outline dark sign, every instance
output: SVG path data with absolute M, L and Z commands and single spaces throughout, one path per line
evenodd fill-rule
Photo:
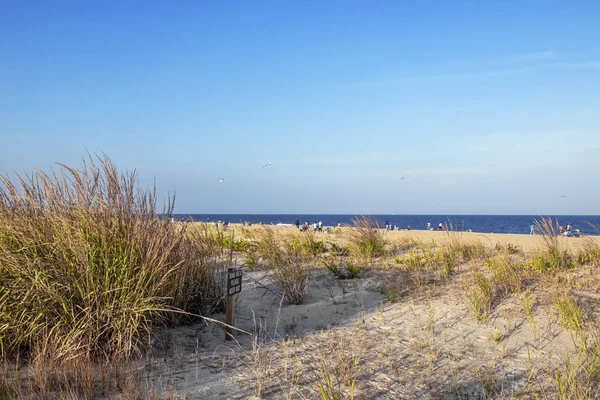
M 242 286 L 242 270 L 238 268 L 228 268 L 227 277 L 227 296 L 231 296 L 241 292 Z

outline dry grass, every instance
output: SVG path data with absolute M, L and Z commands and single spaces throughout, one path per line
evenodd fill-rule
M 561 325 L 578 332 L 584 329 L 585 325 L 585 316 L 583 310 L 578 304 L 574 296 L 568 293 L 556 293 L 553 300 L 553 303 L 558 312 Z
M 157 326 L 176 322 L 184 315 L 209 313 L 219 306 L 222 296 L 216 272 L 221 265 L 215 261 L 214 246 L 197 232 L 189 232 L 184 224 L 172 223 L 158 216 L 155 192 L 139 188 L 135 173 L 121 174 L 108 158 L 95 158 L 90 156 L 80 169 L 59 165 L 58 171 L 48 174 L 38 170 L 29 176 L 17 176 L 15 183 L 4 177 L 0 178 L 0 354 L 3 359 L 26 359 L 40 371 L 31 390 L 43 393 L 60 387 L 61 383 L 43 374 L 65 365 L 86 365 L 95 361 L 126 360 L 144 350 Z M 169 201 L 163 213 L 169 215 L 174 203 Z
M 532 269 L 542 272 L 559 269 L 570 268 L 573 266 L 573 256 L 563 244 L 559 235 L 558 222 L 554 222 L 549 218 L 542 217 L 542 220 L 534 222 L 535 228 L 538 233 L 542 237 L 544 245 L 543 251 L 533 256 L 530 265 Z
M 504 254 L 495 257 L 489 260 L 487 264 L 492 272 L 492 281 L 495 287 L 505 296 L 516 293 L 519 293 L 523 290 L 525 271 L 523 264 L 515 261 L 508 254 Z
M 465 261 L 476 260 L 482 260 L 489 255 L 489 250 L 480 240 L 471 240 L 469 241 L 465 240 L 463 232 L 457 230 L 455 226 L 450 222 L 445 225 L 445 240 L 444 247 L 448 253 L 452 254 L 453 258 L 461 258 Z
M 494 298 L 494 288 L 490 279 L 485 274 L 475 269 L 472 274 L 472 286 L 469 298 L 469 302 L 476 319 L 482 321 L 486 321 L 488 318 Z
M 594 266 L 600 266 L 600 245 L 594 238 L 589 236 L 586 236 L 581 239 L 583 243 L 577 255 L 577 260 L 580 265 L 587 264 Z
M 252 267 L 263 269 L 290 305 L 304 303 L 312 268 L 323 265 L 339 278 L 358 278 L 346 284 L 359 286 L 376 275 L 384 287 L 380 311 L 367 310 L 357 295 L 355 304 L 334 304 L 342 313 L 356 306 L 355 325 L 332 329 L 324 320 L 322 331 L 295 333 L 292 340 L 274 336 L 267 343 L 263 329 L 246 346 L 240 345 L 242 363 L 251 377 L 253 394 L 258 397 L 343 399 L 350 398 L 453 398 L 519 396 L 527 398 L 596 398 L 600 372 L 600 347 L 592 328 L 595 322 L 566 289 L 550 299 L 542 286 L 555 275 L 533 274 L 524 264 L 543 272 L 577 266 L 562 241 L 552 234 L 553 224 L 544 219 L 537 229 L 543 230 L 544 250 L 530 261 L 520 248 L 506 245 L 496 246 L 494 256 L 491 247 L 450 227 L 430 246 L 409 237 L 396 244 L 390 254 L 386 232 L 373 221 L 363 217 L 324 244 L 325 234 L 291 232 L 265 226 L 224 232 L 210 224 L 170 224 L 155 215 L 154 194 L 137 189 L 133 175 L 121 176 L 106 159 L 99 167 L 88 164 L 87 171 L 62 170 L 63 178 L 37 175 L 21 189 L 4 184 L 0 208 L 0 344 L 4 362 L 0 363 L 0 399 L 22 396 L 96 397 L 117 391 L 134 398 L 169 396 L 150 393 L 139 372 L 125 367 L 124 359 L 143 352 L 158 326 L 172 324 L 190 316 L 170 311 L 185 310 L 191 313 L 209 313 L 222 307 L 221 272 L 228 257 L 247 255 Z M 554 369 L 547 358 L 527 370 L 525 382 L 513 385 L 507 377 L 519 362 L 511 359 L 512 352 L 524 351 L 523 338 L 512 337 L 516 323 L 498 323 L 512 296 L 526 290 L 515 317 L 520 319 L 519 334 L 546 352 L 554 334 L 544 324 L 543 306 L 554 305 L 561 327 L 556 324 L 554 309 L 550 313 L 557 329 L 571 330 L 577 339 L 577 350 Z M 578 254 L 579 263 L 594 265 L 599 259 L 598 245 L 590 239 Z M 19 363 L 26 362 L 33 373 L 27 380 L 14 368 Z M 532 326 L 533 341 L 528 336 L 526 321 Z M 110 366 L 92 363 L 115 359 Z M 391 253 L 398 263 L 390 268 Z M 386 316 L 386 306 L 396 311 Z M 470 307 L 478 321 L 468 316 Z M 494 357 L 485 345 L 493 345 Z
M 358 258 L 362 258 L 369 264 L 374 257 L 378 257 L 385 254 L 385 247 L 387 243 L 386 232 L 379 224 L 376 220 L 363 216 L 353 219 L 353 228 L 348 233 L 348 241 L 351 252 Z
M 266 226 L 255 231 L 253 237 L 254 248 L 253 253 L 255 258 L 261 261 L 269 273 L 269 278 L 280 287 L 283 295 L 290 304 L 302 304 L 306 295 L 309 276 L 309 269 L 314 262 L 315 243 L 312 238 L 304 237 L 300 241 L 297 236 L 280 236 L 271 228 Z

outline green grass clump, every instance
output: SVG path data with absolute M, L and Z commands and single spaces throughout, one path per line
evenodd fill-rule
M 254 239 L 253 253 L 254 261 L 263 265 L 269 273 L 269 278 L 281 288 L 283 294 L 290 304 L 302 304 L 306 295 L 308 286 L 309 272 L 308 268 L 314 261 L 314 256 L 305 251 L 299 251 L 298 242 L 294 237 L 284 237 L 278 236 L 270 227 L 266 226 L 254 232 L 253 241 Z
M 310 257 L 315 257 L 325 251 L 325 242 L 315 239 L 315 235 L 312 231 L 307 231 L 298 234 L 294 234 L 289 238 L 290 244 L 293 250 L 303 254 Z
M 243 239 L 239 240 L 235 240 L 233 236 L 234 235 L 230 236 L 228 235 L 223 237 L 223 243 L 224 247 L 231 250 L 243 252 L 244 251 L 248 251 L 251 245 L 251 243 L 247 240 Z
M 580 331 L 584 328 L 585 322 L 584 323 L 585 316 L 583 311 L 579 305 L 578 305 L 576 300 L 572 295 L 563 293 L 557 293 L 553 299 L 553 303 L 558 312 L 561 325 L 574 331 Z
M 573 256 L 568 249 L 564 247 L 558 234 L 558 222 L 553 222 L 551 219 L 542 217 L 541 221 L 534 221 L 536 231 L 541 235 L 544 243 L 544 247 L 541 252 L 533 256 L 531 261 L 526 267 L 541 272 L 545 272 L 553 270 L 570 268 L 574 266 L 574 260 Z
M 492 305 L 494 294 L 493 284 L 489 278 L 479 271 L 473 271 L 472 280 L 472 284 L 473 284 L 469 298 L 470 305 L 474 313 L 477 320 L 483 321 L 487 320 Z
M 483 260 L 488 254 L 488 250 L 486 246 L 478 240 L 465 242 L 463 232 L 456 230 L 454 225 L 451 223 L 445 224 L 445 238 L 444 247 L 448 253 L 454 253 L 455 258 L 461 257 L 464 261 L 477 260 Z
M 492 258 L 486 262 L 487 266 L 492 270 L 492 282 L 499 292 L 505 295 L 516 293 L 520 293 L 523 289 L 524 269 L 523 265 L 512 260 L 507 254 L 505 254 Z
M 410 269 L 415 271 L 422 270 L 435 270 L 442 264 L 444 255 L 442 251 L 438 251 L 433 247 L 428 247 L 421 243 L 416 244 L 416 249 L 411 249 L 407 255 L 396 257 L 395 262 L 399 264 L 404 264 Z
M 387 243 L 385 235 L 386 231 L 382 229 L 378 222 L 368 217 L 361 216 L 353 220 L 353 228 L 349 232 L 349 246 L 351 251 L 356 257 L 363 258 L 369 264 L 374 257 L 385 255 L 385 247 Z
M 185 311 L 197 314 L 207 312 L 219 305 L 222 297 L 212 245 L 204 243 L 199 233 L 188 232 L 187 224 L 172 223 L 156 214 L 155 191 L 140 189 L 135 173 L 121 174 L 107 157 L 94 159 L 91 155 L 80 170 L 60 165 L 58 171 L 52 174 L 36 171 L 30 176 L 16 176 L 16 183 L 0 176 L 0 356 L 5 357 L 20 357 L 25 354 L 57 362 L 78 359 L 89 360 L 127 358 L 143 348 L 157 325 L 177 320 L 179 314 L 169 311 Z M 174 204 L 170 200 L 164 214 L 170 214 Z
M 593 237 L 587 236 L 582 239 L 583 240 L 583 244 L 577 255 L 577 261 L 579 265 L 588 264 L 596 266 L 600 265 L 600 245 Z

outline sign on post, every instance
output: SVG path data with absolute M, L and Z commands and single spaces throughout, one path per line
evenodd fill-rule
M 232 296 L 236 294 L 241 292 L 242 284 L 242 270 L 238 268 L 228 268 L 227 277 L 227 295 Z
M 226 325 L 227 325 L 225 329 L 226 333 L 226 340 L 232 340 L 232 328 L 234 323 L 233 318 L 234 310 L 234 306 L 233 295 L 237 294 L 241 292 L 242 284 L 242 270 L 238 268 L 228 268 L 227 273 L 227 286 L 226 309 Z

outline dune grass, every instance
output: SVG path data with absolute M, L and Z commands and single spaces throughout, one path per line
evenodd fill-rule
M 308 267 L 314 262 L 315 244 L 313 237 L 305 237 L 299 238 L 295 235 L 287 236 L 278 235 L 272 228 L 265 226 L 253 231 L 253 248 L 251 254 L 252 259 L 256 266 L 261 266 L 268 271 L 270 279 L 280 287 L 283 295 L 290 304 L 302 304 L 307 292 L 309 275 L 310 275 Z
M 551 270 L 570 268 L 573 267 L 573 256 L 562 242 L 559 235 L 558 222 L 554 222 L 549 218 L 542 217 L 540 221 L 536 220 L 534 224 L 536 232 L 541 235 L 544 245 L 543 251 L 533 256 L 530 264 L 531 268 L 540 272 L 545 272 Z
M 15 182 L 0 176 L 0 355 L 1 359 L 28 359 L 33 363 L 47 363 L 53 365 L 69 362 L 113 362 L 130 358 L 145 349 L 157 326 L 176 323 L 181 317 L 209 313 L 221 304 L 222 293 L 217 271 L 222 267 L 215 257 L 217 243 L 201 232 L 188 229 L 187 224 L 172 223 L 158 215 L 155 191 L 140 188 L 135 172 L 121 174 L 108 157 L 95 157 L 90 155 L 79 169 L 61 165 L 53 172 L 34 171 L 31 175 L 17 175 Z M 162 213 L 170 215 L 175 201 L 169 198 Z
M 350 250 L 355 257 L 362 258 L 369 264 L 374 257 L 378 257 L 385 254 L 385 247 L 387 243 L 386 236 L 386 232 L 375 219 L 363 216 L 353 219 L 353 228 L 348 233 L 348 239 Z

